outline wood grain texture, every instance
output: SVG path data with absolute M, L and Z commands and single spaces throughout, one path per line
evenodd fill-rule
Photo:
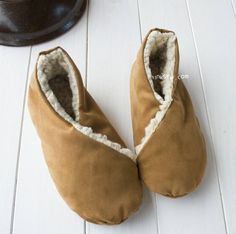
M 159 223 L 160 234 L 174 234 L 203 233 L 201 234 L 215 233 L 220 234 L 225 233 L 225 226 L 220 194 L 214 157 L 215 158 L 211 137 L 203 91 L 201 77 L 190 22 L 188 14 L 188 9 L 185 1 L 179 0 L 170 0 L 166 1 L 162 0 L 149 1 L 148 5 L 145 0 L 139 0 L 142 31 L 142 35 L 145 36 L 146 32 L 152 27 L 166 28 L 175 31 L 177 35 L 180 49 L 180 74 L 190 77 L 184 80 L 190 94 L 206 140 L 208 151 L 208 162 L 205 176 L 203 182 L 195 192 L 185 197 L 172 200 L 159 195 L 157 198 L 157 215 Z M 151 13 L 153 8 L 156 13 Z
M 0 92 L 0 104 L 1 108 L 0 123 L 0 147 L 1 145 L 0 164 L 0 233 L 9 233 L 10 231 L 12 206 L 14 198 L 14 194 L 17 162 L 19 145 L 21 130 L 22 110 L 24 103 L 25 90 L 26 84 L 28 67 L 30 51 L 30 47 L 20 48 L 13 48 L 0 46 L 0 75 L 1 79 Z
M 84 233 L 84 220 L 82 219 L 68 207 L 59 194 L 49 174 L 40 145 L 40 141 L 37 135 L 29 115 L 27 105 L 25 111 L 20 157 L 17 189 L 16 202 L 13 231 L 14 234 L 25 234 L 29 233 L 40 234 L 62 234 L 69 233 L 71 234 Z M 30 74 L 32 73 L 35 65 L 38 54 L 40 51 L 49 49 L 59 45 L 65 49 L 70 55 L 78 66 L 83 77 L 85 78 L 86 60 L 86 26 L 87 16 L 85 14 L 80 22 L 70 31 L 66 34 L 50 42 L 39 45 L 33 47 L 32 52 L 30 66 Z

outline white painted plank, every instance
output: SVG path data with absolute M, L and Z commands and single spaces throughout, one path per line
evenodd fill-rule
M 177 33 L 180 49 L 180 73 L 184 75 L 189 75 L 189 79 L 184 81 L 189 91 L 205 136 L 208 148 L 208 162 L 205 176 L 202 183 L 195 192 L 185 197 L 172 200 L 172 199 L 158 195 L 157 200 L 157 208 L 160 234 L 200 234 L 221 234 L 225 233 L 225 227 L 220 194 L 217 177 L 217 173 L 214 161 L 213 147 L 211 137 L 208 121 L 201 80 L 191 28 L 186 4 L 184 0 L 157 0 L 153 0 L 148 3 L 143 0 L 139 0 L 142 31 L 143 37 L 151 27 L 157 27 L 171 29 Z M 198 14 L 199 20 L 203 23 L 204 21 L 199 19 L 203 16 L 199 10 Z M 204 35 L 200 38 L 204 41 Z M 212 53 L 208 49 L 207 53 Z
M 236 233 L 236 225 L 235 221 L 236 215 L 236 201 L 235 197 L 236 191 L 236 146 L 235 142 L 236 136 L 236 110 L 234 101 L 236 88 L 235 76 L 236 54 L 236 25 L 235 16 L 230 1 L 211 0 L 207 1 L 198 0 L 198 1 L 193 0 L 188 3 L 191 17 L 200 64 L 202 77 L 204 82 L 204 87 L 209 114 L 212 134 L 221 188 L 228 232 L 230 234 Z
M 140 39 L 137 8 L 136 1 L 114 0 L 113 1 L 105 0 L 100 1 L 90 0 L 89 25 L 89 39 L 88 74 L 88 90 L 94 95 L 95 99 L 120 134 L 124 141 L 131 147 L 133 146 L 129 93 L 129 79 L 131 67 L 136 51 L 137 47 L 140 43 Z
M 136 1 L 132 0 L 104 0 L 100 1 L 92 0 L 90 2 L 89 18 L 88 69 L 88 78 L 87 82 L 89 91 L 127 144 L 131 147 L 133 146 L 129 94 L 130 70 L 140 44 L 140 38 L 138 16 Z M 126 234 L 138 233 L 147 234 L 157 233 L 157 228 L 155 206 L 155 201 L 149 192 L 146 191 L 142 207 L 136 214 L 125 222 L 117 226 L 100 226 L 87 223 L 87 233 L 90 234 Z
M 58 193 L 49 174 L 42 152 L 39 139 L 34 128 L 29 115 L 27 106 L 26 105 L 24 120 L 20 158 L 15 213 L 13 232 L 15 234 L 50 234 L 63 234 L 68 233 L 73 234 L 84 233 L 84 221 L 75 213 L 70 209 L 67 206 Z M 33 72 L 37 56 L 40 51 L 49 49 L 58 46 L 63 47 L 72 57 L 80 70 L 82 75 L 85 77 L 86 61 L 86 40 L 87 14 L 85 13 L 82 19 L 74 28 L 64 35 L 52 41 L 33 47 L 30 66 L 30 72 Z
M 0 98 L 1 113 L 0 118 L 0 144 L 1 148 L 0 161 L 1 159 L 0 168 L 0 233 L 6 234 L 10 232 L 11 215 L 13 198 L 15 183 L 15 176 L 17 160 L 20 133 L 22 112 L 26 81 L 30 50 L 30 47 L 18 48 L 0 46 L 0 69 L 1 73 Z

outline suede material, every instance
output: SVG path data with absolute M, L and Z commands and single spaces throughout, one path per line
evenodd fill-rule
M 203 136 L 201 132 L 199 124 L 194 112 L 190 97 L 182 81 L 178 79 L 179 57 L 178 44 L 176 39 L 174 76 L 172 96 L 173 100 L 164 117 L 140 152 L 137 159 L 141 177 L 146 185 L 151 191 L 172 197 L 176 197 L 185 195 L 194 190 L 200 182 L 203 176 L 206 164 L 206 148 Z M 162 32 L 170 32 L 162 29 L 153 29 L 148 34 L 142 44 L 132 70 L 131 75 L 131 105 L 133 129 L 135 145 L 140 144 L 142 138 L 144 137 L 145 129 L 151 119 L 155 117 L 155 114 L 158 109 L 159 104 L 154 95 L 147 78 L 144 66 L 143 55 L 144 48 L 149 34 L 154 30 L 158 30 Z
M 37 77 L 37 71 L 35 71 L 30 84 L 28 96 L 28 104 L 32 119 L 41 140 L 44 155 L 51 175 L 59 192 L 68 205 L 83 218 L 91 222 L 102 224 L 116 224 L 120 223 L 126 219 L 139 208 L 142 198 L 142 187 L 139 178 L 137 166 L 133 161 L 124 155 L 101 143 L 94 140 L 75 129 L 72 125 L 59 116 L 54 110 L 49 103 L 41 90 Z M 108 138 L 125 145 L 84 87 L 79 72 L 74 65 L 77 77 L 77 82 L 79 90 L 80 105 L 79 108 L 82 119 L 81 124 L 89 126 L 96 130 L 96 133 L 108 134 Z
M 154 117 L 156 112 L 159 110 L 159 103 L 156 99 L 152 91 L 152 89 L 146 76 L 143 60 L 143 48 L 142 46 L 138 53 L 135 63 L 133 65 L 131 73 L 131 80 L 130 84 L 131 94 L 131 101 L 132 119 L 132 123 L 134 135 L 134 144 L 137 145 L 140 143 L 145 133 L 145 128 L 148 124 L 150 120 L 150 116 Z

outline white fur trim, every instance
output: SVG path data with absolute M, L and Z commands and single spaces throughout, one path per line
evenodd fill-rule
M 101 143 L 115 150 L 131 159 L 136 163 L 136 155 L 132 151 L 127 148 L 122 148 L 120 144 L 111 141 L 104 135 L 98 133 L 94 133 L 91 127 L 82 126 L 79 122 L 80 117 L 79 108 L 79 95 L 77 86 L 76 75 L 74 71 L 73 67 L 70 61 L 65 54 L 62 49 L 58 48 L 45 55 L 40 55 L 38 60 L 37 67 L 37 77 L 42 90 L 46 97 L 49 102 L 56 112 L 64 119 L 75 127 L 80 132 L 96 141 Z M 72 105 L 75 115 L 75 120 L 70 116 L 60 104 L 54 94 L 49 85 L 49 80 L 60 74 L 65 74 L 68 76 L 71 90 L 72 92 Z
M 162 33 L 157 30 L 150 32 L 144 50 L 144 63 L 146 74 L 150 84 L 155 97 L 160 104 L 159 109 L 155 115 L 155 117 L 151 119 L 149 123 L 145 129 L 145 134 L 141 141 L 141 143 L 135 147 L 137 155 L 141 151 L 144 146 L 155 130 L 157 128 L 164 117 L 172 101 L 173 80 L 174 76 L 175 54 L 175 44 L 176 38 L 175 34 L 170 32 L 166 33 Z M 149 64 L 149 60 L 151 53 L 166 42 L 167 42 L 167 46 L 166 57 L 167 58 L 165 66 L 163 70 L 164 79 L 161 82 L 162 89 L 164 97 L 164 100 L 154 89 L 151 70 Z

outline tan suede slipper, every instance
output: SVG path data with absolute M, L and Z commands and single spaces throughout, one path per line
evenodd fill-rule
M 175 34 L 169 31 L 160 29 L 153 29 L 148 34 L 142 44 L 131 72 L 131 102 L 133 129 L 136 151 L 138 155 L 137 159 L 141 177 L 149 189 L 153 191 L 167 196 L 174 197 L 183 196 L 194 190 L 200 182 L 203 176 L 206 163 L 206 149 L 204 139 L 194 112 L 190 97 L 182 81 L 178 76 L 179 68 L 179 53 L 177 40 Z
M 126 146 L 87 91 L 84 87 L 82 81 L 80 74 L 74 63 L 65 51 L 59 47 L 48 51 L 40 53 L 35 70 L 30 85 L 28 103 L 32 119 L 41 140 L 44 154 L 51 175 L 59 192 L 70 207 L 82 217 L 91 222 L 102 224 L 116 224 L 120 223 L 126 219 L 139 208 L 142 197 L 142 189 L 135 160 L 135 156 Z

